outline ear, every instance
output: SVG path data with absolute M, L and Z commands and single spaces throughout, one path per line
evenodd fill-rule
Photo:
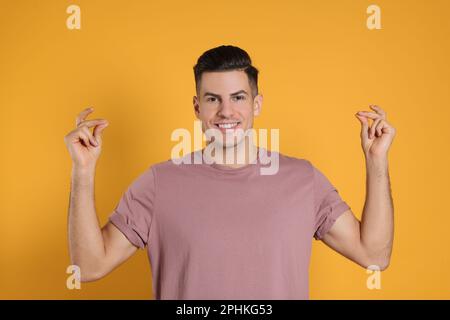
M 200 111 L 199 108 L 199 104 L 197 96 L 193 96 L 193 100 L 194 112 L 197 119 L 199 119 L 199 115 Z
M 263 98 L 262 94 L 258 94 L 254 99 L 253 108 L 254 116 L 259 116 L 261 112 L 263 100 Z

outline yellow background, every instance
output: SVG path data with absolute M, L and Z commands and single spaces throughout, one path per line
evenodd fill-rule
M 312 299 L 411 299 L 450 298 L 449 199 L 449 109 L 450 1 L 375 1 L 381 8 L 382 30 L 368 30 L 366 24 L 368 1 L 244 1 L 2 1 L 0 5 L 0 134 L 1 143 L 0 224 L 0 298 L 46 299 L 113 298 L 151 299 L 151 272 L 143 249 L 103 280 L 82 284 L 82 290 L 67 290 L 65 269 L 69 264 L 67 237 L 67 223 L 71 162 L 63 138 L 75 125 L 75 115 L 89 105 L 96 109 L 90 118 L 106 118 L 110 123 L 103 136 L 104 143 L 96 177 L 96 206 L 101 223 L 105 223 L 127 186 L 151 164 L 168 159 L 175 142 L 169 141 L 172 130 L 183 127 L 192 130 L 194 83 L 192 68 L 200 54 L 210 48 L 223 44 L 237 45 L 248 51 L 260 73 L 260 90 L 265 97 L 262 114 L 256 121 L 256 128 L 280 128 L 280 151 L 291 156 L 309 159 L 326 174 L 359 218 L 364 204 L 365 190 L 365 167 L 360 141 L 360 124 L 353 114 L 360 110 L 368 110 L 368 104 L 379 104 L 387 113 L 387 119 L 398 130 L 390 154 L 390 172 L 395 210 L 395 239 L 391 266 L 382 274 L 382 290 L 367 290 L 365 270 L 315 241 L 313 247 L 310 290 Z M 66 9 L 71 3 L 81 6 L 81 31 L 66 28 Z

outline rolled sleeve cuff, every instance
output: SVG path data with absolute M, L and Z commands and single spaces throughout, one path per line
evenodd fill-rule
M 321 240 L 324 236 L 331 228 L 340 215 L 344 213 L 346 211 L 350 209 L 350 206 L 344 201 L 342 201 L 337 204 L 338 205 L 330 206 L 325 210 L 328 210 L 326 217 L 324 221 L 318 229 L 314 235 L 315 240 Z
M 109 221 L 117 227 L 125 236 L 132 244 L 141 249 L 143 249 L 146 245 L 140 236 L 138 230 L 135 229 L 131 224 L 127 223 L 125 219 L 123 217 L 119 212 L 115 211 L 109 218 Z

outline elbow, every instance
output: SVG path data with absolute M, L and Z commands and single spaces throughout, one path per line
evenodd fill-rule
M 370 257 L 366 259 L 365 258 L 365 262 L 361 264 L 362 266 L 368 270 L 383 271 L 384 271 L 389 267 L 390 263 L 390 257 L 384 253 L 382 253 L 382 254 Z
M 89 263 L 82 263 L 80 262 L 75 259 L 71 261 L 72 265 L 76 266 L 77 268 L 72 272 L 78 272 L 78 276 L 79 280 L 81 283 L 92 282 L 100 279 L 104 277 L 106 275 L 105 274 L 99 266 L 95 264 Z
M 377 264 L 376 265 L 379 271 L 384 271 L 389 267 L 389 263 L 391 262 L 388 261 L 383 261 Z
M 390 263 L 390 259 L 387 259 L 387 260 L 382 263 L 381 263 L 380 267 L 380 271 L 384 271 L 385 270 L 389 267 Z
M 387 259 L 380 267 L 381 272 L 382 271 L 386 270 L 389 266 L 390 262 L 391 264 L 391 259 Z
M 107 274 L 99 269 L 96 269 L 92 270 L 88 269 L 83 271 L 83 269 L 82 268 L 80 275 L 80 282 L 85 283 L 89 282 L 93 282 L 101 279 L 105 276 Z
M 359 263 L 359 265 L 367 270 L 380 271 L 385 271 L 389 266 L 390 261 L 373 261 L 371 262 Z
M 385 246 L 380 249 L 380 248 L 368 250 L 368 249 L 364 250 L 363 258 L 361 265 L 368 270 L 385 271 L 389 267 L 392 250 L 392 246 L 391 245 Z
M 98 280 L 104 277 L 103 276 L 103 275 L 96 273 L 90 273 L 88 274 L 81 272 L 80 278 L 80 282 L 84 283 L 97 281 Z

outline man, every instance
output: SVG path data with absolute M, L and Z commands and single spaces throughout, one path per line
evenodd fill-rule
M 251 65 L 251 59 L 244 50 L 233 46 L 220 46 L 204 52 L 194 67 L 196 90 L 193 102 L 196 117 L 201 121 L 203 130 L 219 130 L 224 137 L 216 142 L 223 148 L 244 151 L 243 163 L 230 163 L 220 158 L 214 162 L 186 163 L 177 164 L 169 160 L 151 166 L 129 186 L 106 224 L 100 229 L 94 206 L 94 179 L 96 162 L 100 154 L 102 142 L 102 133 L 108 122 L 102 119 L 86 120 L 92 109 L 87 109 L 80 113 L 76 121 L 77 127 L 64 138 L 72 158 L 72 183 L 68 221 L 71 262 L 81 267 L 81 281 L 92 281 L 102 278 L 130 257 L 139 248 L 146 248 L 152 268 L 153 278 L 153 292 L 156 299 L 308 299 L 308 273 L 312 238 L 319 239 L 333 249 L 363 267 L 377 266 L 382 270 L 388 267 L 393 243 L 393 206 L 390 191 L 387 154 L 396 130 L 387 122 L 385 112 L 377 106 L 370 106 L 375 112 L 360 112 L 355 116 L 361 121 L 361 141 L 366 161 L 367 179 L 367 195 L 361 222 L 357 219 L 327 178 L 308 160 L 294 158 L 279 154 L 279 170 L 273 175 L 260 175 L 261 161 L 251 157 L 251 148 L 237 148 L 246 141 L 246 136 L 231 140 L 226 139 L 228 133 L 238 129 L 248 130 L 252 128 L 254 116 L 260 114 L 263 100 L 258 91 L 257 80 L 258 70 Z M 203 149 L 186 156 L 192 159 L 206 154 Z M 374 120 L 370 127 L 368 118 Z

